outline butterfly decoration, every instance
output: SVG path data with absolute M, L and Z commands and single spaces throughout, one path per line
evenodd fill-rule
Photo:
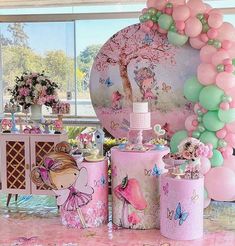
M 124 118 L 122 122 L 122 126 L 119 128 L 122 129 L 124 131 L 129 132 L 130 124 L 130 122 Z
M 99 180 L 94 180 L 94 187 L 105 187 L 105 186 L 107 183 L 107 181 L 103 175 Z
M 165 135 L 166 131 L 162 128 L 160 124 L 156 124 L 154 127 L 154 131 L 157 136 L 161 136 Z
M 144 169 L 145 176 L 151 176 L 152 170 L 151 168 L 150 170 Z
M 38 238 L 39 237 L 34 236 L 32 237 L 27 238 L 29 237 L 20 237 L 16 239 L 17 242 L 21 244 L 35 243 Z
M 181 226 L 186 220 L 188 218 L 189 214 L 188 212 L 183 212 L 181 206 L 181 205 L 182 204 L 178 203 L 175 213 L 174 219 L 177 220 L 179 220 L 179 225 Z
M 103 79 L 101 78 L 99 79 L 99 83 L 106 85 L 108 88 L 114 85 L 114 84 L 111 80 L 109 76 L 107 79 Z
M 119 123 L 115 123 L 114 121 L 111 121 L 111 126 L 110 126 L 112 130 L 116 130 L 119 126 Z
M 193 194 L 191 198 L 192 202 L 195 203 L 197 203 L 195 202 L 199 199 L 199 195 L 195 192 L 197 191 L 193 190 Z
M 146 34 L 143 41 L 143 44 L 150 45 L 151 45 L 152 41 L 153 43 L 153 38 L 148 34 Z
M 153 170 L 152 171 L 152 175 L 157 177 L 161 175 L 162 171 L 160 170 L 156 164 L 155 163 Z
M 169 85 L 167 85 L 164 81 L 162 84 L 162 91 L 167 93 L 173 88 Z
M 174 211 L 175 210 L 169 210 L 171 209 L 167 208 L 167 219 L 172 220 L 173 219 Z
M 167 184 L 163 185 L 163 190 L 165 195 L 168 195 L 169 191 L 169 183 L 165 183 Z

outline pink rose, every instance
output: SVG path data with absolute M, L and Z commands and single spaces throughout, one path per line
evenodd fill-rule
M 141 222 L 141 220 L 135 212 L 132 212 L 132 213 L 128 215 L 128 222 L 133 225 L 136 225 Z
M 20 96 L 24 96 L 25 97 L 29 95 L 29 88 L 25 87 L 23 87 L 19 89 L 19 92 Z

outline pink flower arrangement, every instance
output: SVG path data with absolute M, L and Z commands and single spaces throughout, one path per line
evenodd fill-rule
M 11 129 L 12 128 L 12 124 L 11 120 L 7 119 L 3 119 L 1 122 L 2 128 L 4 130 Z
M 128 215 L 128 221 L 132 226 L 136 225 L 141 222 L 141 220 L 138 215 L 134 212 L 132 212 L 132 213 Z
M 10 100 L 13 103 L 21 105 L 24 109 L 30 108 L 29 107 L 34 104 L 45 105 L 51 107 L 56 103 L 58 102 L 57 89 L 59 88 L 57 84 L 49 79 L 48 77 L 43 74 L 45 73 L 24 73 L 19 77 L 17 76 L 15 80 L 15 86 L 11 89 L 9 90 L 12 96 Z
M 78 135 L 76 139 L 77 140 L 81 142 L 82 144 L 86 145 L 92 143 L 93 134 L 85 133 Z
M 63 129 L 63 122 L 60 120 L 55 120 L 54 123 L 54 127 L 55 129 L 60 131 L 61 130 Z

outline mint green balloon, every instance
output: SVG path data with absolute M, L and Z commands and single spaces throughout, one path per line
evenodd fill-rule
M 171 152 L 175 153 L 178 152 L 178 146 L 182 140 L 183 140 L 188 137 L 187 131 L 183 130 L 181 131 L 179 131 L 174 134 L 171 139 L 170 144 Z
M 172 16 L 166 14 L 162 14 L 159 18 L 158 23 L 161 28 L 165 30 L 168 30 L 173 23 L 173 19 Z
M 217 138 L 215 133 L 213 132 L 206 131 L 202 133 L 200 137 L 201 142 L 203 142 L 205 144 L 209 144 L 209 143 L 213 145 L 213 148 L 217 148 L 218 146 L 218 138 Z
M 187 80 L 184 85 L 184 95 L 189 101 L 196 102 L 199 100 L 199 95 L 202 89 L 203 89 L 203 85 L 201 83 L 200 84 L 198 80 L 194 75 L 193 77 Z
M 218 167 L 223 165 L 224 160 L 222 155 L 221 152 L 216 149 L 213 150 L 213 154 L 212 158 L 210 158 L 211 163 L 212 167 Z
M 218 113 L 218 116 L 220 120 L 226 123 L 230 123 L 234 121 L 235 121 L 235 109 L 224 110 L 220 109 Z
M 199 131 L 193 131 L 192 134 L 193 137 L 199 139 L 199 138 L 201 134 Z
M 222 98 L 224 95 L 224 91 L 220 89 L 216 86 L 212 85 L 208 86 L 207 86 L 202 89 L 199 96 L 199 101 L 202 106 L 208 110 L 218 110 L 219 108 L 219 106 L 222 100 Z
M 217 131 L 223 128 L 225 124 L 219 119 L 218 115 L 218 111 L 208 111 L 203 117 L 203 123 L 206 129 L 210 131 Z
M 188 39 L 188 37 L 184 35 L 182 35 L 172 31 L 169 31 L 167 35 L 169 43 L 170 43 L 176 46 L 182 46 L 187 43 Z

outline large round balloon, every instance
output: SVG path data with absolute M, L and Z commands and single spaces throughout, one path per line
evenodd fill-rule
M 169 43 L 167 36 L 154 31 L 147 33 L 142 31 L 140 24 L 135 24 L 124 29 L 118 32 L 105 43 L 95 59 L 92 69 L 90 79 L 90 91 L 92 103 L 98 118 L 103 126 L 115 137 L 126 137 L 128 133 L 128 129 L 130 125 L 129 115 L 132 110 L 132 102 L 137 101 L 148 101 L 152 120 L 152 126 L 159 122 L 167 132 L 170 137 L 177 131 L 183 128 L 185 120 L 188 116 L 193 114 L 192 108 L 192 104 L 184 98 L 183 91 L 185 81 L 196 74 L 199 63 L 199 51 L 192 49 L 188 43 L 182 47 L 177 47 Z

